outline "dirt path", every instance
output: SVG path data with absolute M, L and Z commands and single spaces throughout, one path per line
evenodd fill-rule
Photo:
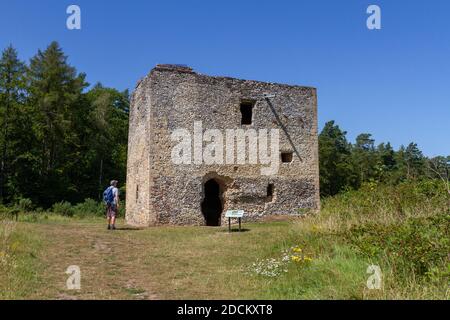
M 261 294 L 260 282 L 257 277 L 249 277 L 245 272 L 251 264 L 262 256 L 270 255 L 274 247 L 284 240 L 290 224 L 286 222 L 246 224 L 243 232 L 229 233 L 226 227 L 219 228 L 163 226 L 139 230 L 125 227 L 124 222 L 120 221 L 118 230 L 108 231 L 103 220 L 49 220 L 35 223 L 21 222 L 18 226 L 22 232 L 36 235 L 40 243 L 37 253 L 36 281 L 26 298 L 41 299 L 229 299 L 257 297 Z M 66 283 L 70 275 L 65 273 L 69 266 L 79 266 L 81 274 L 81 290 L 68 290 Z
M 61 225 L 43 224 L 35 228 L 44 240 L 44 250 L 40 253 L 44 268 L 40 275 L 43 281 L 43 285 L 36 294 L 37 299 L 47 298 L 52 299 L 157 299 L 158 297 L 152 290 L 152 285 L 147 264 L 141 263 L 145 252 L 142 241 L 130 235 L 138 230 L 126 229 L 111 231 L 106 230 L 103 224 L 67 224 Z M 67 268 L 72 265 L 79 266 L 81 273 L 81 290 L 68 290 L 66 284 L 69 275 L 65 273 Z

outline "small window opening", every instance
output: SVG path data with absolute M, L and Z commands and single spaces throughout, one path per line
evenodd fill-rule
M 275 184 L 271 183 L 269 185 L 268 183 L 267 190 L 267 197 L 269 201 L 272 201 L 274 192 L 274 185 Z
M 136 188 L 136 198 L 135 196 L 136 199 L 136 203 L 138 201 L 139 195 L 139 185 L 137 185 Z
M 282 152 L 281 155 L 281 159 L 283 163 L 288 163 L 292 162 L 293 158 L 293 153 L 291 152 Z
M 242 114 L 241 123 L 243 125 L 248 125 L 252 124 L 253 111 L 254 103 L 249 101 L 244 101 L 246 102 L 242 102 L 240 106 L 241 116 Z

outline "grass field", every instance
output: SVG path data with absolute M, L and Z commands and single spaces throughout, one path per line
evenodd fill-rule
M 228 233 L 226 227 L 173 227 L 167 226 L 138 229 L 128 228 L 119 220 L 119 230 L 109 232 L 101 218 L 69 218 L 56 215 L 22 215 L 18 222 L 2 220 L 0 230 L 1 243 L 0 262 L 0 298 L 5 299 L 327 299 L 449 299 L 449 228 L 448 199 L 432 186 L 421 186 L 412 196 L 410 189 L 367 186 L 367 190 L 354 191 L 325 200 L 321 214 L 287 220 L 273 219 L 264 222 L 244 224 L 245 231 Z M 65 272 L 70 265 L 78 265 L 81 271 L 81 290 L 67 290 L 66 283 L 68 276 Z M 366 272 L 369 265 L 378 265 L 382 273 L 381 288 L 370 290 L 366 284 L 371 274 Z M 409 196 L 401 195 L 407 190 Z

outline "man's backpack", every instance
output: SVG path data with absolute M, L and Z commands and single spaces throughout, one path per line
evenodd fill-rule
M 114 187 L 113 186 L 110 186 L 104 191 L 103 195 L 103 199 L 106 204 L 112 204 L 114 201 L 114 196 L 113 191 Z

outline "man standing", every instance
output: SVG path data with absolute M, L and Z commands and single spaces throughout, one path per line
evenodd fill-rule
M 112 180 L 109 187 L 105 190 L 103 195 L 105 203 L 106 203 L 106 213 L 108 225 L 107 229 L 110 230 L 110 229 L 115 230 L 115 221 L 119 206 L 119 191 L 117 187 L 118 183 L 118 181 L 116 180 Z

